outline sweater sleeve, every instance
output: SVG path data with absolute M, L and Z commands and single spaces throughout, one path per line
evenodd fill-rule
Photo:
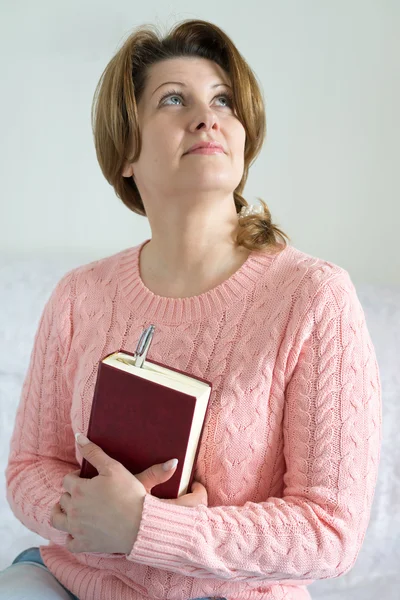
M 60 545 L 65 545 L 69 533 L 53 528 L 50 524 L 50 513 L 53 506 L 65 491 L 62 486 L 63 476 L 80 467 L 75 458 L 75 441 L 70 423 L 71 396 L 66 385 L 64 366 L 64 359 L 69 346 L 71 332 L 67 273 L 54 288 L 43 310 L 35 336 L 28 369 L 24 380 L 19 404 L 17 410 L 6 471 L 6 492 L 7 500 L 13 513 L 27 528 L 43 537 Z
M 295 363 L 287 368 L 282 426 L 285 465 L 283 497 L 270 497 L 259 503 L 248 501 L 243 506 L 187 507 L 167 503 L 149 494 L 145 495 L 142 518 L 137 538 L 127 559 L 136 562 L 199 578 L 217 578 L 236 581 L 271 581 L 288 582 L 334 578 L 342 575 L 353 567 L 362 545 L 368 524 L 376 484 L 381 444 L 381 384 L 375 352 L 367 327 L 363 310 L 347 271 L 343 271 L 321 284 L 299 324 L 290 356 Z

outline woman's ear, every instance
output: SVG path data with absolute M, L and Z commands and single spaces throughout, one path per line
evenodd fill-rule
M 133 175 L 133 167 L 131 163 L 126 162 L 123 167 L 122 172 L 122 176 L 125 177 L 132 177 Z

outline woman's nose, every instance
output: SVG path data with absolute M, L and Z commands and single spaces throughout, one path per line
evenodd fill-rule
M 199 111 L 193 119 L 194 124 L 196 129 L 202 128 L 204 125 L 207 130 L 213 128 L 216 124 L 218 127 L 218 117 L 213 111 L 209 109 L 202 110 L 204 111 Z

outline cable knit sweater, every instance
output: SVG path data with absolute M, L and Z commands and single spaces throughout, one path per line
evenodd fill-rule
M 278 256 L 254 251 L 233 275 L 211 290 L 193 297 L 169 298 L 153 294 L 141 280 L 139 257 L 143 243 L 68 271 L 54 287 L 40 318 L 17 412 L 6 475 L 8 501 L 14 514 L 25 526 L 50 542 L 39 547 L 45 564 L 62 584 L 83 600 L 183 600 L 211 596 L 235 600 L 301 600 L 311 598 L 306 586 L 316 580 L 339 577 L 350 570 L 357 559 L 369 522 L 380 457 L 381 437 L 381 384 L 376 357 L 363 310 L 348 272 L 339 266 L 304 253 L 289 244 Z M 106 355 L 120 348 L 134 351 L 142 329 L 153 322 L 157 328 L 147 357 L 212 381 L 213 386 L 194 477 L 207 488 L 209 506 L 185 507 L 166 504 L 150 494 L 146 494 L 139 532 L 130 554 L 70 553 L 65 546 L 67 534 L 50 526 L 50 510 L 64 492 L 62 478 L 80 466 L 82 461 L 73 433 L 87 431 L 98 363 Z

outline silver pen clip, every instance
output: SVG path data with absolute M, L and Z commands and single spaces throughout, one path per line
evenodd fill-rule
M 151 325 L 145 329 L 142 333 L 136 348 L 134 356 L 135 366 L 140 368 L 142 367 L 151 344 L 155 328 L 155 325 Z

